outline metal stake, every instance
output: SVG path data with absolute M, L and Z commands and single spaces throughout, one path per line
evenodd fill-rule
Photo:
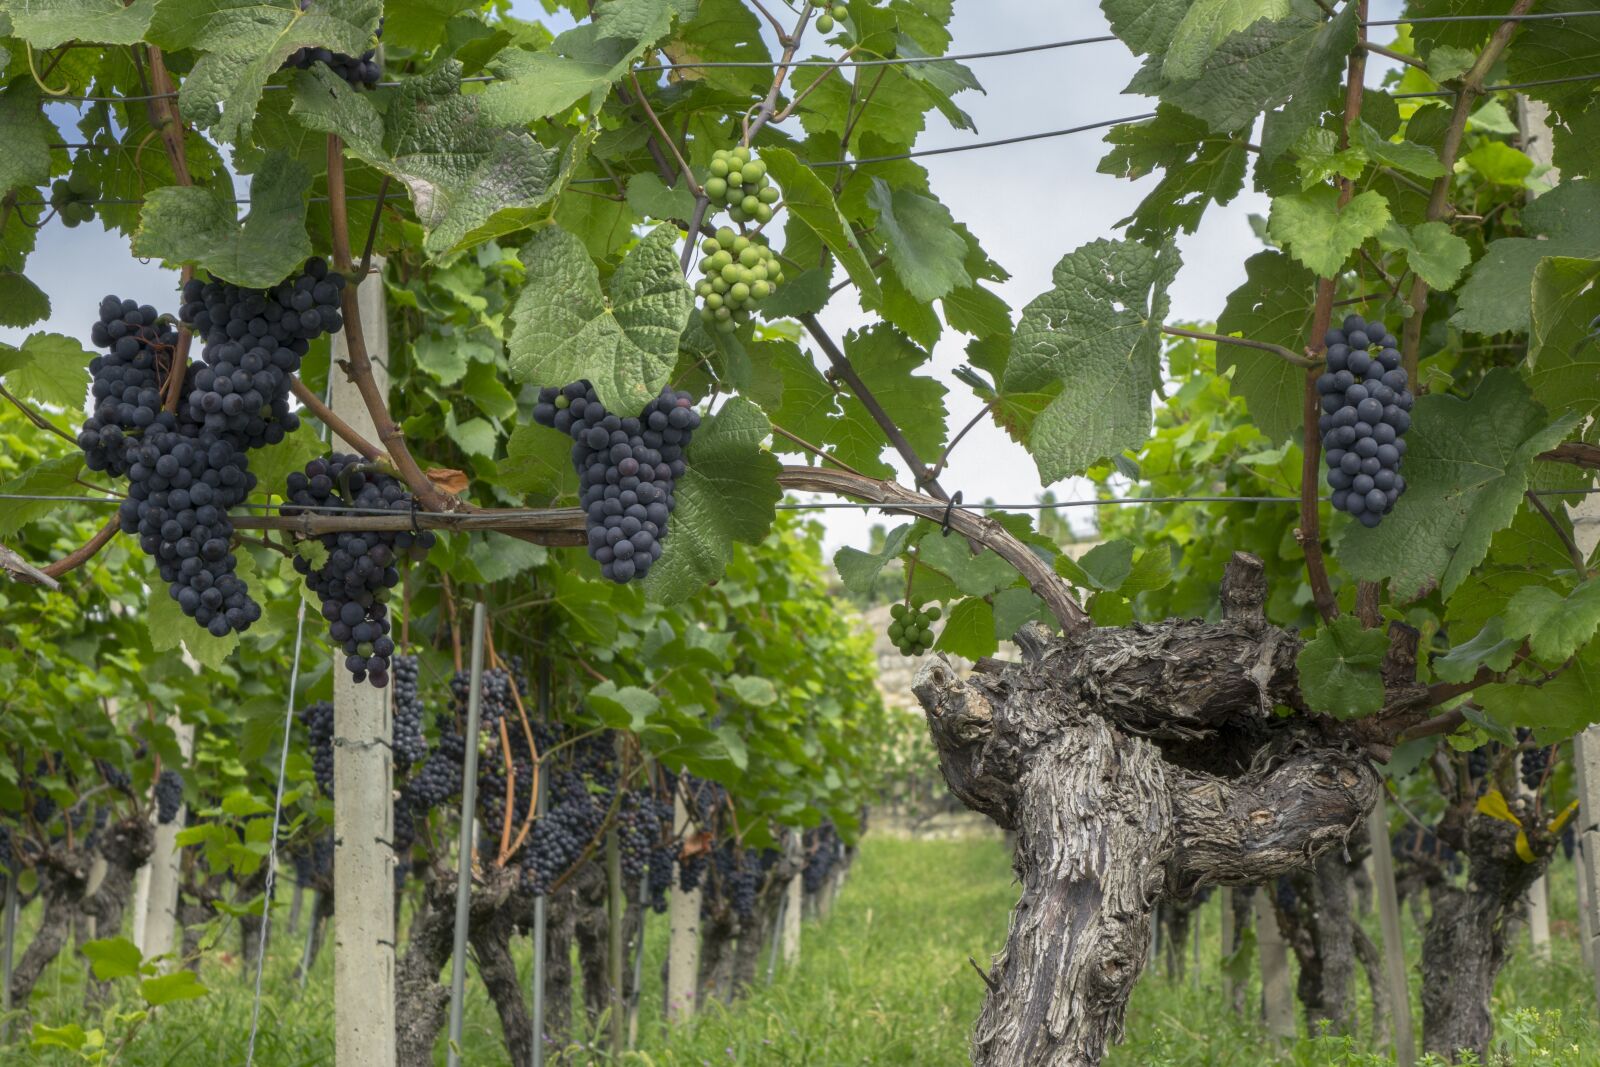
M 448 1067 L 459 1067 L 461 1062 L 460 1045 L 463 1034 L 467 944 L 471 890 L 478 763 L 477 737 L 480 723 L 486 616 L 485 604 L 481 600 L 474 605 L 465 764 L 463 780 L 456 906 L 452 960 L 452 988 L 450 1009 Z

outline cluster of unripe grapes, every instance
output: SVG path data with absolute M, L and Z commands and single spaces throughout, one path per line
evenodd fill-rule
M 702 299 L 701 316 L 706 326 L 729 334 L 750 319 L 750 305 L 771 295 L 785 277 L 776 256 L 762 239 L 738 234 L 730 227 L 723 227 L 702 243 L 703 258 L 699 267 L 705 276 L 697 285 L 697 294 Z
M 847 6 L 834 0 L 811 0 L 811 4 L 814 8 L 821 9 L 823 13 L 818 16 L 816 24 L 819 31 L 826 33 L 832 31 L 836 22 L 845 20 L 849 14 Z
M 921 656 L 931 648 L 933 643 L 932 624 L 941 617 L 941 609 L 936 603 L 923 608 L 914 608 L 905 603 L 897 603 L 891 606 L 891 622 L 888 628 L 888 636 L 902 654 L 909 657 Z
M 706 196 L 712 204 L 726 207 L 734 221 L 765 223 L 773 218 L 773 206 L 780 198 L 779 190 L 770 183 L 765 163 L 754 157 L 749 147 L 739 146 L 732 149 L 719 149 L 714 153 L 708 168 L 709 175 L 704 186 Z
M 1377 527 L 1407 486 L 1399 470 L 1407 446 L 1402 437 L 1410 425 L 1413 400 L 1394 336 L 1378 321 L 1368 322 L 1353 314 L 1325 335 L 1327 369 L 1316 381 L 1322 408 L 1320 423 L 1333 507 L 1350 514 L 1367 527 Z
M 98 192 L 95 182 L 84 171 L 74 171 L 67 178 L 54 180 L 51 188 L 50 203 L 66 227 L 72 228 L 93 218 L 95 198 Z

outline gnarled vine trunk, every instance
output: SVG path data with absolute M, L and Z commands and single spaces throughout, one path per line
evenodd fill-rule
M 572 1020 L 572 985 L 573 979 L 572 950 L 575 936 L 576 904 L 576 891 L 570 882 L 546 898 L 545 922 L 544 999 L 543 1037 L 547 1054 L 546 1063 L 559 1062 L 560 1053 L 570 1043 Z
M 37 930 L 12 972 L 10 989 L 12 1005 L 25 1012 L 34 986 L 65 945 L 88 884 L 91 858 L 84 850 L 61 847 L 45 851 L 36 866 L 44 905 Z
M 1280 878 L 1274 892 L 1274 911 L 1278 927 L 1299 963 L 1297 994 L 1306 1018 L 1308 1032 L 1316 1035 L 1325 1023 L 1331 1033 L 1344 1034 L 1352 1031 L 1352 986 L 1355 968 L 1354 921 L 1350 905 L 1350 868 L 1340 850 L 1329 850 L 1318 857 L 1311 869 Z
M 1492 1032 L 1491 997 L 1528 890 L 1545 869 L 1555 841 L 1536 831 L 1524 837 L 1534 859 L 1527 861 L 1517 852 L 1518 826 L 1474 811 L 1457 808 L 1447 814 L 1438 834 L 1468 858 L 1468 877 L 1464 887 L 1440 878 L 1428 885 L 1432 911 L 1425 933 L 1422 956 L 1423 1043 L 1425 1051 L 1455 1063 L 1464 1049 L 1476 1054 L 1479 1062 L 1486 1062 Z
M 1185 899 L 1207 885 L 1254 885 L 1301 868 L 1350 836 L 1377 798 L 1380 780 L 1362 753 L 1313 716 L 1277 716 L 1276 706 L 1302 707 L 1294 664 L 1301 642 L 1264 620 L 1265 582 L 1261 561 L 1237 553 L 1223 582 L 1224 621 L 1171 620 L 1160 624 L 1076 631 L 1058 639 L 1034 624 L 1017 635 L 1025 659 L 961 679 L 942 657 L 926 661 L 913 687 L 926 713 L 947 784 L 967 804 L 1017 835 L 1014 865 L 1023 887 L 1005 947 L 996 958 L 974 1040 L 973 1062 L 981 1067 L 1089 1067 L 1100 1062 L 1107 1043 L 1119 1037 L 1129 994 L 1146 961 L 1153 907 L 1163 899 Z
M 97 852 L 106 860 L 106 873 L 94 893 L 85 897 L 80 907 L 80 917 L 94 918 L 96 938 L 114 938 L 121 934 L 126 907 L 133 894 L 138 870 L 147 862 L 153 849 L 154 836 L 148 821 L 131 818 L 106 827 L 98 836 Z M 86 1007 L 102 1003 L 110 993 L 110 982 L 99 982 L 91 975 L 86 991 Z
M 736 944 L 744 935 L 746 924 L 742 923 L 730 904 L 725 901 L 709 914 L 702 914 L 701 931 L 701 947 L 697 980 L 698 994 L 697 1003 L 704 1005 L 712 999 L 728 1002 L 733 998 Z
M 492 911 L 485 921 L 472 925 L 469 934 L 480 977 L 501 1021 L 503 1039 L 511 1064 L 531 1063 L 532 1048 L 531 1018 L 509 945 L 516 931 L 517 902 L 512 895 L 517 877 L 516 871 L 496 868 L 490 874 L 491 883 L 484 891 L 492 896 L 503 896 L 506 903 Z
M 764 962 L 763 952 L 769 947 L 768 938 L 773 934 L 775 923 L 790 882 L 799 875 L 802 862 L 798 856 L 790 855 L 786 849 L 784 857 L 776 862 L 767 875 L 758 894 L 753 917 L 745 922 L 734 952 L 733 973 L 733 992 L 735 997 L 743 996 L 756 985 Z

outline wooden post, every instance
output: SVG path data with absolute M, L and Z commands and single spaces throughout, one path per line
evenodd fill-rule
M 699 964 L 701 891 L 685 892 L 678 886 L 673 887 L 669 903 L 669 945 L 665 1016 L 669 1025 L 690 1019 L 695 1014 Z M 682 793 L 682 781 L 674 795 L 674 830 L 685 837 L 689 836 L 693 829 Z
M 481 599 L 474 605 L 470 670 L 470 680 L 463 780 L 452 967 L 448 1061 L 450 1067 L 460 1067 L 460 1048 L 464 1027 L 464 1004 L 474 843 L 477 837 L 475 816 L 478 767 L 478 738 L 481 710 L 486 620 L 486 605 Z
M 1255 896 L 1259 964 L 1262 981 L 1262 1014 L 1269 1033 L 1278 1038 L 1293 1039 L 1297 1033 L 1292 990 L 1289 979 L 1288 949 L 1279 929 L 1272 905 L 1272 886 L 1262 886 Z
M 334 671 L 334 883 L 339 903 L 334 932 L 334 1015 L 335 1061 L 339 1067 L 392 1067 L 395 1063 L 395 952 L 392 766 L 389 690 L 356 684 L 337 662 Z M 388 391 L 388 332 L 381 264 L 378 271 L 361 282 L 357 292 L 362 326 L 379 391 Z M 333 363 L 329 370 L 332 409 L 369 440 L 377 440 L 376 429 L 354 384 L 341 372 L 339 364 L 349 356 L 343 331 L 333 337 Z
M 1415 1040 L 1402 929 L 1395 880 L 1385 799 L 1381 795 L 1368 819 L 1369 835 L 1372 844 L 1373 880 L 1378 902 L 1383 940 L 1383 960 L 1389 995 L 1397 1067 L 1411 1067 L 1415 1059 Z

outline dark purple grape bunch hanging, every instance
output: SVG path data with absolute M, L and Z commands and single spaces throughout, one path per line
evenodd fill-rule
M 1397 346 L 1399 340 L 1379 322 L 1352 315 L 1325 335 L 1326 369 L 1316 382 L 1321 398 L 1320 428 L 1334 507 L 1351 515 L 1368 528 L 1377 527 L 1407 488 L 1400 470 L 1414 401 Z
M 381 531 L 365 530 L 324 534 L 320 539 L 327 555 L 319 567 L 297 554 L 294 565 L 320 599 L 331 639 L 345 650 L 347 669 L 357 684 L 368 681 L 378 689 L 388 686 L 395 647 L 388 601 L 391 590 L 401 581 L 397 563 L 404 557 L 423 559 L 437 539 L 431 531 Z M 284 515 L 299 515 L 302 508 L 315 508 L 314 514 L 368 516 L 382 511 L 415 515 L 414 500 L 400 480 L 374 469 L 359 456 L 338 454 L 309 462 L 304 471 L 290 474 L 287 486 L 289 505 L 281 509 Z
M 669 517 L 676 505 L 674 486 L 686 471 L 685 452 L 701 420 L 688 393 L 665 389 L 636 417 L 622 417 L 606 409 L 587 380 L 556 388 L 543 388 L 534 410 L 534 421 L 567 434 L 574 440 L 572 459 L 580 480 L 581 506 L 585 509 L 589 551 L 605 578 L 620 583 L 645 577 L 662 552 Z
M 320 47 L 303 47 L 294 52 L 285 60 L 281 69 L 309 69 L 316 63 L 323 63 L 336 75 L 356 89 L 370 88 L 380 81 L 382 72 L 376 48 L 367 50 L 359 56 L 351 56 Z M 303 13 L 311 8 L 311 0 L 300 0 L 300 9 Z M 380 19 L 374 36 L 381 39 L 384 20 Z

